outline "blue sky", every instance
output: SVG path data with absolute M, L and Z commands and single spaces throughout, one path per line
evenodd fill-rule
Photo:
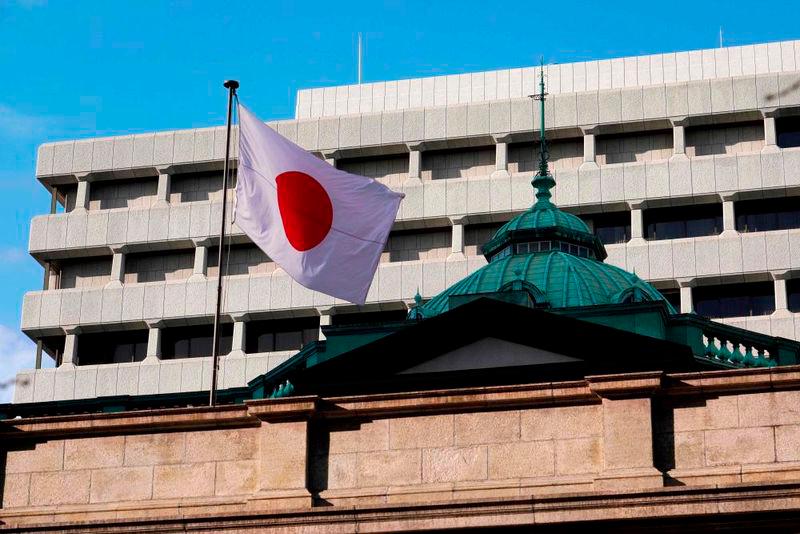
M 356 32 L 365 33 L 364 82 L 536 65 L 541 54 L 550 63 L 716 47 L 720 25 L 724 28 L 725 43 L 731 45 L 800 38 L 800 1 L 766 2 L 754 10 L 752 1 L 593 2 L 377 1 L 352 2 L 306 1 L 221 2 L 217 1 L 92 1 L 0 0 L 0 219 L 0 382 L 18 366 L 29 367 L 33 352 L 17 332 L 23 293 L 41 287 L 42 269 L 26 255 L 29 219 L 49 209 L 48 194 L 34 179 L 36 146 L 48 141 L 223 124 L 225 108 L 224 78 L 235 77 L 241 81 L 240 98 L 264 119 L 293 117 L 295 92 L 300 88 L 353 83 L 356 78 Z

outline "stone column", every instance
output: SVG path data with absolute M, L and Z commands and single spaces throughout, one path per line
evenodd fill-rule
M 451 252 L 447 259 L 463 259 L 465 256 L 464 252 L 466 219 L 463 217 L 454 217 L 450 219 L 452 227 L 451 248 Z
M 171 190 L 171 167 L 160 167 L 156 169 L 159 172 L 157 194 L 157 203 L 162 204 L 169 203 Z
M 590 126 L 582 128 L 583 136 L 583 162 L 581 166 L 595 167 L 597 166 L 596 159 L 596 137 L 598 134 L 598 126 Z
M 779 149 L 777 145 L 777 137 L 776 120 L 777 110 L 774 108 L 762 110 L 762 112 L 764 119 L 764 139 L 765 143 L 762 152 L 777 152 Z
M 60 366 L 58 367 L 75 367 L 75 362 L 77 361 L 78 339 L 79 327 L 68 327 L 64 329 L 66 334 L 63 354 Z
M 233 316 L 234 323 L 233 324 L 232 342 L 231 351 L 228 357 L 244 357 L 245 354 L 247 315 L 245 314 L 238 314 Z
M 413 143 L 407 145 L 409 152 L 409 157 L 408 178 L 406 183 L 419 183 L 421 180 L 421 156 L 423 148 L 423 143 Z
M 54 264 L 51 261 L 49 267 L 47 289 L 60 289 L 60 266 Z
M 491 175 L 491 178 L 506 178 L 510 176 L 508 169 L 508 146 L 511 139 L 509 135 L 505 135 L 501 136 L 495 136 L 494 138 L 496 145 L 496 162 L 495 169 Z
M 209 247 L 211 243 L 210 239 L 194 239 L 195 249 L 195 255 L 192 275 L 190 276 L 190 280 L 198 280 L 205 279 L 207 275 L 208 259 Z
M 121 287 L 124 282 L 125 272 L 125 263 L 127 250 L 127 246 L 117 246 L 111 247 L 112 255 L 111 280 L 105 287 Z
M 146 357 L 143 363 L 154 363 L 161 358 L 162 352 L 162 330 L 164 326 L 163 322 L 160 321 L 148 322 L 148 341 L 146 353 Z
M 630 203 L 631 212 L 631 243 L 644 244 L 643 203 Z
M 623 487 L 627 489 L 638 488 L 663 487 L 663 474 L 654 466 L 653 443 L 653 422 L 651 397 L 660 389 L 662 372 L 650 372 L 624 375 L 611 375 L 587 377 L 591 391 L 600 397 L 602 402 L 603 454 L 603 470 L 595 480 L 595 487 L 599 489 Z
M 332 316 L 335 312 L 335 309 L 332 307 L 321 307 L 317 309 L 319 314 L 320 324 L 318 339 L 321 341 L 327 339 L 323 331 L 323 327 L 330 326 L 332 323 Z
M 774 283 L 775 303 L 775 315 L 790 315 L 788 308 L 788 296 L 786 279 L 790 276 L 789 271 L 773 272 Z
M 736 225 L 735 206 L 734 202 L 736 194 L 734 193 L 722 195 L 723 221 L 723 236 L 732 236 L 737 234 Z
M 693 297 L 692 288 L 696 285 L 693 279 L 677 279 L 680 290 L 680 313 L 690 313 L 694 312 L 693 305 Z
M 75 174 L 78 181 L 74 211 L 83 210 L 88 210 L 90 201 L 90 190 L 89 173 Z
M 686 149 L 685 132 L 686 118 L 684 117 L 672 119 L 673 131 L 673 150 L 674 156 L 681 156 L 686 157 Z

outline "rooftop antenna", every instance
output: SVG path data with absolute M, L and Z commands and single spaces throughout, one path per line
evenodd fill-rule
M 544 62 L 543 56 L 541 60 L 539 90 L 538 94 L 531 95 L 531 98 L 540 102 L 540 158 L 538 171 L 531 183 L 536 190 L 536 195 L 537 201 L 535 206 L 542 208 L 546 208 L 551 206 L 550 200 L 551 196 L 550 189 L 555 186 L 555 181 L 549 171 L 548 163 L 549 153 L 546 140 L 545 117 L 545 98 L 547 94 L 545 91 L 544 72 L 545 67 Z
M 358 57 L 358 70 L 357 74 L 358 80 L 358 84 L 361 85 L 362 83 L 362 35 L 360 31 L 358 34 L 358 49 L 357 53 Z
M 720 26 L 719 31 L 719 47 L 722 48 L 723 48 L 723 30 L 722 26 Z

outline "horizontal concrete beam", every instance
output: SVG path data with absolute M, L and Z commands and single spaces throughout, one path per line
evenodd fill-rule
M 800 71 L 780 73 L 766 73 L 714 80 L 702 79 L 676 83 L 553 94 L 546 108 L 547 127 L 553 137 L 580 135 L 580 128 L 595 126 L 604 131 L 636 131 L 655 128 L 664 128 L 670 118 L 677 117 L 697 123 L 713 123 L 730 114 L 748 117 L 761 110 L 800 105 Z M 426 142 L 426 148 L 443 148 L 453 143 L 459 146 L 470 145 L 470 139 L 483 144 L 490 143 L 493 136 L 512 134 L 519 139 L 532 139 L 538 120 L 538 112 L 527 97 L 521 95 L 493 101 L 366 113 L 350 116 L 313 118 L 267 123 L 280 133 L 310 151 L 321 152 L 336 151 L 342 157 L 403 152 L 408 143 Z M 172 166 L 175 172 L 184 172 L 220 163 L 224 153 L 225 129 L 219 127 L 42 144 L 39 149 L 36 174 L 43 181 L 63 181 L 73 174 L 89 172 L 113 176 L 157 175 L 156 166 Z
M 559 206 L 585 212 L 618 209 L 620 204 L 642 204 L 659 205 L 677 202 L 699 202 L 735 191 L 758 193 L 764 189 L 776 190 L 800 187 L 800 147 L 775 152 L 674 158 L 656 161 L 592 166 L 554 172 L 558 186 L 553 190 L 554 200 Z M 202 201 L 176 204 L 161 203 L 148 208 L 92 210 L 34 217 L 31 223 L 29 250 L 37 259 L 44 260 L 103 254 L 110 247 L 120 244 L 130 245 L 133 251 L 143 250 L 190 247 L 193 240 L 215 237 L 221 215 L 221 202 Z M 528 172 L 505 176 L 428 180 L 394 187 L 406 195 L 397 217 L 396 229 L 448 226 L 448 219 L 470 216 L 471 222 L 502 221 L 529 207 L 534 199 Z M 232 235 L 244 241 L 242 232 L 234 224 Z
M 552 95 L 567 93 L 676 83 L 699 80 L 718 80 L 746 75 L 794 71 L 800 63 L 800 41 L 785 41 L 772 43 L 620 58 L 595 61 L 565 63 L 545 66 L 548 93 Z M 539 67 L 521 68 L 352 85 L 299 90 L 297 94 L 296 118 L 342 116 L 363 113 L 485 102 L 525 96 L 538 92 Z
M 53 401 L 126 395 L 144 395 L 199 391 L 211 389 L 211 357 L 170 360 L 158 360 L 134 363 L 91 365 L 66 368 L 27 370 L 17 374 L 14 396 L 14 403 Z M 296 352 L 294 350 L 267 353 L 249 354 L 245 356 L 224 356 L 220 359 L 219 384 L 221 389 L 225 389 L 246 386 L 248 381 L 275 368 Z
M 87 325 L 99 329 L 118 329 L 122 323 L 135 326 L 149 320 L 207 322 L 213 312 L 215 284 L 214 279 L 125 284 L 121 287 L 52 290 L 28 292 L 23 299 L 22 329 L 34 337 L 56 333 L 65 325 Z M 800 229 L 658 241 L 635 240 L 625 244 L 606 246 L 609 255 L 607 262 L 655 282 L 692 278 L 731 282 L 770 278 L 769 272 L 800 269 Z M 484 257 L 455 255 L 447 260 L 412 261 L 380 264 L 367 299 L 369 305 L 377 306 L 406 301 L 419 290 L 424 298 L 430 298 L 485 264 Z M 317 306 L 342 305 L 346 303 L 306 289 L 295 282 L 281 270 L 272 273 L 230 277 L 226 281 L 227 299 L 223 312 L 259 314 L 285 313 L 299 315 L 316 313 Z

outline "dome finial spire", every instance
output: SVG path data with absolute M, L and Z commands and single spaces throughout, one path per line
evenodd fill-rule
M 544 59 L 542 56 L 540 71 L 539 94 L 531 95 L 534 100 L 540 101 L 540 149 L 539 168 L 537 174 L 532 181 L 532 185 L 536 190 L 536 195 L 537 201 L 534 207 L 546 207 L 551 205 L 550 200 L 551 196 L 550 189 L 555 186 L 555 181 L 550 173 L 548 165 L 549 153 L 546 140 L 545 117 L 545 98 L 548 93 L 545 93 L 544 70 Z

